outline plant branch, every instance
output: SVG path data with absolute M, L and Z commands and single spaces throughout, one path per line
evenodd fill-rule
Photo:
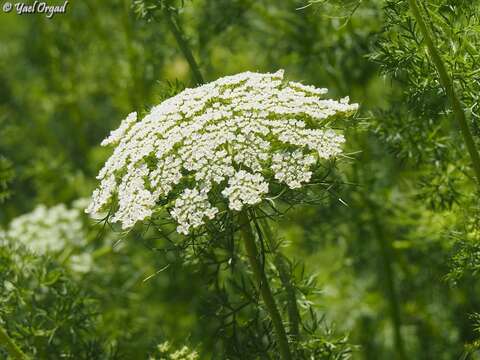
M 166 6 L 165 6 L 163 10 L 167 23 L 171 31 L 175 38 L 177 43 L 189 65 L 196 83 L 197 84 L 203 84 L 204 80 L 199 69 L 199 67 L 194 57 L 186 39 L 181 28 L 179 23 L 174 18 L 175 14 L 173 10 Z
M 455 91 L 453 81 L 447 71 L 441 56 L 434 42 L 433 36 L 429 28 L 423 18 L 420 9 L 416 0 L 408 0 L 412 12 L 419 26 L 421 32 L 424 37 L 427 47 L 433 63 L 438 73 L 441 85 L 445 90 L 450 102 L 458 124 L 460 128 L 468 151 L 471 158 L 473 170 L 474 170 L 477 180 L 478 186 L 480 186 L 480 156 L 477 150 L 466 119 L 465 113 Z
M 22 360 L 27 360 L 30 358 L 22 352 L 22 351 L 8 335 L 6 331 L 0 326 L 0 345 L 4 347 L 8 353 L 13 359 Z
M 291 356 L 286 333 L 283 322 L 277 307 L 272 293 L 263 267 L 259 259 L 259 254 L 255 242 L 255 238 L 250 223 L 250 218 L 246 210 L 244 210 L 239 213 L 239 221 L 241 233 L 244 240 L 247 256 L 265 306 L 270 316 L 276 333 L 279 350 L 282 360 L 292 360 Z

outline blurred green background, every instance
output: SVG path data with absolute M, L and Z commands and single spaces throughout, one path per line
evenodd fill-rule
M 320 291 L 312 296 L 315 307 L 335 334 L 348 335 L 353 359 L 399 359 L 399 346 L 405 348 L 406 359 L 474 359 L 476 316 L 480 301 L 476 270 L 480 268 L 475 191 L 464 177 L 465 152 L 446 151 L 437 157 L 429 155 L 448 149 L 455 136 L 437 133 L 435 119 L 404 98 L 410 84 L 385 73 L 387 33 L 385 3 L 375 0 L 308 3 L 294 0 L 196 0 L 177 4 L 182 28 L 206 82 L 242 71 L 272 72 L 284 68 L 287 78 L 329 89 L 332 97 L 348 96 L 361 107 L 358 116 L 345 126 L 348 158 L 338 164 L 345 184 L 328 195 L 322 206 L 297 208 L 280 221 L 279 233 L 286 241 L 285 253 L 292 259 L 304 260 L 307 272 L 315 275 Z M 194 86 L 191 70 L 163 17 L 142 18 L 131 1 L 103 0 L 70 1 L 66 12 L 49 19 L 41 14 L 0 13 L 0 225 L 7 230 L 11 221 L 43 204 L 48 208 L 63 203 L 70 207 L 76 199 L 88 197 L 96 185 L 96 174 L 111 152 L 99 146 L 100 142 L 131 111 L 144 112 L 175 92 L 175 86 Z M 198 348 L 208 358 L 214 346 L 215 329 L 204 307 L 209 290 L 201 271 L 175 257 L 161 256 L 155 250 L 160 244 L 129 235 L 113 248 L 119 238 L 84 220 L 89 243 L 85 251 L 95 252 L 95 270 L 79 275 L 71 274 L 53 257 L 37 259 L 5 245 L 2 249 L 0 268 L 4 277 L 0 297 L 0 322 L 26 351 L 36 352 L 36 358 L 59 358 L 65 353 L 77 358 L 101 358 L 107 356 L 129 359 L 144 359 L 165 340 Z M 438 117 L 447 116 L 443 94 L 432 91 L 425 106 L 436 109 Z M 425 115 L 435 123 L 430 129 L 417 128 L 410 124 L 423 121 Z M 25 257 L 28 267 L 22 266 L 17 257 Z M 169 263 L 169 268 L 144 281 Z M 37 291 L 51 294 L 39 300 Z

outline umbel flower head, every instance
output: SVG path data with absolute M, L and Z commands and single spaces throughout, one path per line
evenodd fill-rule
M 178 223 L 177 232 L 185 234 L 214 218 L 220 210 L 212 198 L 218 193 L 227 203 L 230 210 L 240 211 L 244 206 L 259 204 L 268 193 L 270 182 L 282 183 L 295 190 L 311 180 L 312 168 L 319 160 L 333 157 L 340 154 L 344 136 L 327 126 L 336 117 L 347 117 L 357 110 L 358 104 L 349 104 L 348 97 L 337 101 L 323 98 L 327 90 L 283 80 L 283 70 L 271 74 L 246 72 L 221 78 L 205 85 L 186 90 L 154 107 L 143 119 L 137 120 L 137 113 L 132 113 L 103 141 L 101 145 L 116 145 L 114 151 L 98 175 L 100 186 L 94 191 L 88 213 L 98 217 L 110 207 L 113 212 L 112 221 L 121 223 L 124 229 L 130 228 L 137 222 L 150 217 L 159 203 L 166 204 L 171 216 Z
M 74 208 L 70 209 L 64 204 L 59 204 L 52 207 L 47 207 L 42 204 L 36 207 L 32 212 L 24 214 L 13 219 L 8 226 L 6 233 L 7 237 L 23 243 L 29 249 L 37 254 L 42 255 L 50 252 L 55 253 L 64 250 L 67 245 L 74 244 L 83 245 L 85 238 L 81 216 L 81 210 Z
M 28 249 L 38 255 L 42 255 L 49 254 L 58 255 L 66 250 L 70 251 L 75 247 L 82 247 L 86 245 L 86 233 L 82 219 L 83 210 L 85 207 L 85 199 L 77 199 L 69 209 L 65 204 L 60 204 L 50 207 L 40 204 L 32 211 L 14 218 L 10 223 L 4 233 L 4 238 L 16 243 L 21 243 Z M 78 272 L 88 272 L 92 266 L 93 260 L 91 254 L 87 253 L 70 255 L 68 264 L 73 271 Z

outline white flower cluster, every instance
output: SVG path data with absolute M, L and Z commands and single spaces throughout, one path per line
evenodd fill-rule
M 302 183 L 308 183 L 312 175 L 310 169 L 312 165 L 316 163 L 315 157 L 311 155 L 304 155 L 302 151 L 297 149 L 292 154 L 291 152 L 275 153 L 272 158 L 272 163 L 271 167 L 275 175 L 275 179 L 286 184 L 293 189 L 302 187 Z
M 197 227 L 203 224 L 203 218 L 213 219 L 218 211 L 218 209 L 212 206 L 208 200 L 208 194 L 206 189 L 199 190 L 197 189 L 189 189 L 187 188 L 175 202 L 174 208 L 170 214 L 179 224 L 177 230 L 179 233 L 188 234 L 190 226 Z
M 230 209 L 239 211 L 246 205 L 257 205 L 268 192 L 269 182 L 275 180 L 297 189 L 312 178 L 311 167 L 320 159 L 326 159 L 340 154 L 344 136 L 325 126 L 335 116 L 349 116 L 358 109 L 358 104 L 348 104 L 348 97 L 339 101 L 321 98 L 328 90 L 283 80 L 283 70 L 272 74 L 246 72 L 226 77 L 193 89 L 188 89 L 156 106 L 139 122 L 135 113 L 130 114 L 102 144 L 115 144 L 116 148 L 97 177 L 101 182 L 99 188 L 94 191 L 91 203 L 87 210 L 92 216 L 99 216 L 110 206 L 116 206 L 112 221 L 120 222 L 125 229 L 150 216 L 159 200 L 168 196 L 174 191 L 179 194 L 170 213 L 178 223 L 178 232 L 186 234 L 215 216 L 218 210 L 211 202 L 212 189 L 219 185 Z
M 268 184 L 260 173 L 252 174 L 243 170 L 238 170 L 228 181 L 228 186 L 222 191 L 222 195 L 229 199 L 229 209 L 240 211 L 244 204 L 253 205 L 262 201 L 262 195 L 268 193 Z
M 82 211 L 85 207 L 81 205 L 86 202 L 82 198 L 73 204 L 72 208 L 67 208 L 64 203 L 49 208 L 44 205 L 39 205 L 31 212 L 17 217 L 10 222 L 4 234 L 5 238 L 11 241 L 21 243 L 31 251 L 39 255 L 44 255 L 48 253 L 59 254 L 68 248 L 85 246 L 86 242 L 86 233 L 82 221 Z M 69 260 L 72 270 L 79 272 L 87 272 L 91 268 L 92 262 L 91 255 L 87 253 L 86 254 L 72 255 Z
M 68 209 L 63 203 L 49 208 L 44 205 L 39 205 L 31 212 L 17 217 L 11 221 L 6 232 L 8 237 L 17 241 L 21 242 L 32 251 L 42 255 L 51 252 L 58 252 L 63 250 L 67 244 L 76 244 L 84 241 L 84 233 L 81 218 L 81 214 L 78 210 L 72 209 Z

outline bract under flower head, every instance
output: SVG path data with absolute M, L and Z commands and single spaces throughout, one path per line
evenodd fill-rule
M 111 135 L 101 143 L 105 145 L 112 144 L 117 146 L 99 174 L 100 186 L 94 191 L 88 212 L 96 217 L 109 206 L 116 205 L 112 220 L 121 223 L 124 229 L 130 228 L 137 222 L 151 216 L 160 199 L 165 198 L 173 193 L 178 195 L 169 214 L 178 222 L 177 231 L 185 234 L 217 215 L 218 209 L 208 200 L 213 187 L 220 187 L 230 209 L 239 211 L 246 205 L 259 204 L 268 192 L 271 180 L 283 183 L 292 188 L 298 188 L 311 180 L 311 168 L 319 159 L 327 159 L 340 153 L 344 137 L 325 125 L 333 116 L 349 116 L 358 108 L 358 104 L 349 104 L 348 97 L 339 101 L 321 98 L 328 91 L 294 82 L 285 82 L 281 70 L 272 74 L 246 72 L 222 78 L 202 86 L 186 90 L 154 107 L 142 120 L 138 121 L 136 113 L 131 113 Z

